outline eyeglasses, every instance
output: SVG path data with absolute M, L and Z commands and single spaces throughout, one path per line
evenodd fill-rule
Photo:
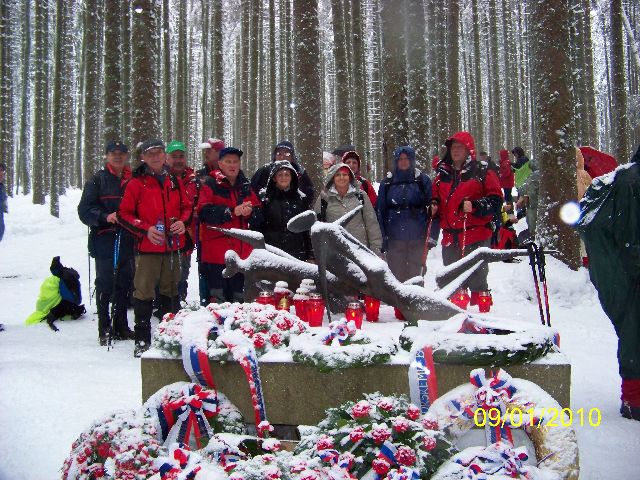
M 280 156 L 287 157 L 291 157 L 291 152 L 284 152 L 280 151 L 275 155 Z

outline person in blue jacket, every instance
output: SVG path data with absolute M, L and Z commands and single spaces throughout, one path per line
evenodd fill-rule
M 397 279 L 403 282 L 421 274 L 423 251 L 429 218 L 428 208 L 431 202 L 431 179 L 415 167 L 415 150 L 410 146 L 399 146 L 394 153 L 394 166 L 392 172 L 387 173 L 387 178 L 381 182 L 378 194 L 377 213 L 383 237 L 383 247 L 386 251 L 386 256 L 390 269 Z

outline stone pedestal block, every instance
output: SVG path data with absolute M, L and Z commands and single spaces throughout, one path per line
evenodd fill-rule
M 298 425 L 302 424 L 313 425 L 324 418 L 326 409 L 338 406 L 347 401 L 361 400 L 364 394 L 379 391 L 385 395 L 396 394 L 409 395 L 408 366 L 405 362 L 347 369 L 328 373 L 320 373 L 316 368 L 297 363 L 281 362 L 260 362 L 260 374 L 263 387 L 267 417 L 272 424 Z M 571 366 L 564 355 L 555 353 L 530 364 L 513 366 L 505 369 L 515 378 L 523 378 L 536 383 L 558 401 L 562 407 L 570 407 L 570 392 Z M 228 397 L 242 412 L 247 422 L 251 422 L 254 417 L 247 381 L 240 365 L 234 362 L 219 363 L 210 361 L 216 387 Z M 181 359 L 164 359 L 146 355 L 141 359 L 142 391 L 143 401 L 165 385 L 178 381 L 190 381 L 184 370 Z M 436 364 L 438 391 L 441 395 L 461 384 L 469 382 L 469 371 L 476 367 L 460 365 Z

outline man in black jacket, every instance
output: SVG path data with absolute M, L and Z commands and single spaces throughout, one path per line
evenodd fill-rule
M 109 333 L 116 339 L 133 339 L 134 336 L 128 325 L 127 316 L 128 296 L 133 274 L 132 264 L 134 239 L 132 235 L 118 225 L 116 216 L 126 184 L 131 176 L 131 170 L 127 164 L 129 157 L 127 146 L 119 141 L 112 141 L 106 144 L 106 165 L 85 183 L 78 209 L 79 219 L 90 228 L 88 246 L 90 255 L 95 258 L 96 272 L 95 281 L 99 336 L 100 345 L 107 345 Z M 110 316 L 110 302 L 113 306 L 114 318 Z

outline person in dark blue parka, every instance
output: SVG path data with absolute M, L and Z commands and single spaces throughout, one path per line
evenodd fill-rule
M 428 208 L 431 202 L 431 179 L 415 167 L 415 150 L 410 146 L 401 146 L 394 151 L 394 166 L 392 172 L 387 173 L 387 178 L 381 182 L 378 194 L 377 213 L 383 237 L 383 242 L 389 267 L 398 280 L 403 282 L 421 274 L 422 256 L 429 218 Z

